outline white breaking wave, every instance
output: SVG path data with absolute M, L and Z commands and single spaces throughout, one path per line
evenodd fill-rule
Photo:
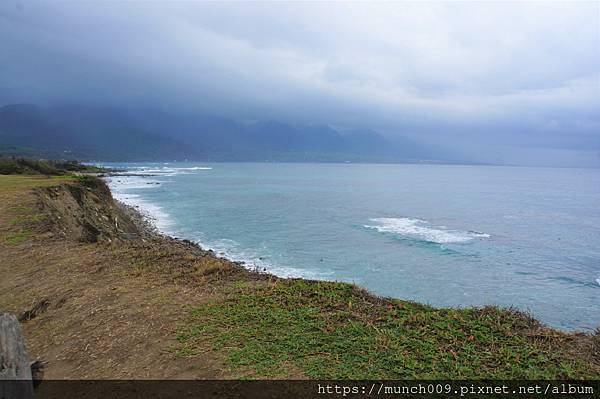
M 113 177 L 105 179 L 111 190 L 113 198 L 127 205 L 134 207 L 143 215 L 160 231 L 167 234 L 172 233 L 173 222 L 165 211 L 161 207 L 150 202 L 144 199 L 138 194 L 129 191 L 133 189 L 150 188 L 156 187 L 155 183 L 161 183 L 160 181 L 143 179 L 136 177 L 126 177 Z
M 126 171 L 117 173 L 117 175 L 147 175 L 149 174 L 163 176 L 174 176 L 180 174 L 190 174 L 191 171 L 210 170 L 214 169 L 211 167 L 203 167 L 199 166 L 193 167 L 183 167 L 153 166 L 143 167 L 132 167 L 127 169 Z
M 156 227 L 159 232 L 172 236 L 176 236 L 176 224 L 163 208 L 145 199 L 133 190 L 155 188 L 159 184 L 165 183 L 165 181 L 138 176 L 136 174 L 145 175 L 143 174 L 162 172 L 159 177 L 168 176 L 175 169 L 183 169 L 202 170 L 211 168 L 197 167 L 195 168 L 143 168 L 129 169 L 126 175 L 109 177 L 105 179 L 111 190 L 113 198 L 127 205 L 132 206 Z M 244 267 L 250 270 L 255 270 L 267 272 L 283 278 L 298 277 L 321 280 L 325 279 L 334 273 L 301 269 L 289 266 L 275 264 L 270 261 L 263 251 L 255 250 L 241 247 L 236 241 L 228 239 L 205 241 L 194 239 L 196 243 L 206 250 L 213 250 L 218 256 L 224 256 L 231 261 L 241 262 Z
M 600 284 L 600 278 L 599 278 L 597 280 L 596 278 L 596 282 L 598 283 L 599 286 Z
M 334 273 L 330 272 L 302 269 L 290 266 L 273 263 L 263 251 L 249 248 L 242 248 L 235 240 L 227 239 L 222 239 L 209 241 L 205 241 L 198 239 L 193 240 L 204 249 L 211 249 L 219 256 L 223 256 L 228 259 L 237 262 L 241 262 L 246 269 L 256 271 L 269 273 L 284 278 L 305 278 L 318 280 L 322 280 L 326 279 Z
M 364 225 L 364 227 L 376 230 L 383 233 L 390 233 L 399 235 L 405 237 L 429 242 L 442 244 L 455 243 L 465 243 L 477 238 L 490 238 L 489 234 L 471 231 L 452 230 L 441 226 L 433 226 L 428 222 L 424 220 L 411 218 L 374 218 L 369 220 L 377 224 L 373 225 Z

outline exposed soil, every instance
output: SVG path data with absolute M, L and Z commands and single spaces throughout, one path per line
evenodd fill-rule
M 186 308 L 200 304 L 209 296 L 213 298 L 231 281 L 241 278 L 246 279 L 263 278 L 190 243 L 161 236 L 136 225 L 131 218 L 131 211 L 116 206 L 105 184 L 97 179 L 91 187 L 76 182 L 33 190 L 0 190 L 0 236 L 7 237 L 27 230 L 27 239 L 16 244 L 0 239 L 0 310 L 16 314 L 20 318 L 31 358 L 43 361 L 46 379 L 117 378 L 204 378 L 217 379 L 230 377 L 218 358 L 209 350 L 200 358 L 189 359 L 176 356 L 173 350 L 174 340 Z

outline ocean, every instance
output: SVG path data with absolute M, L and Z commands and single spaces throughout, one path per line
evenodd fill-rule
M 286 277 L 298 277 L 356 283 L 376 294 L 447 307 L 498 305 L 532 312 L 535 317 L 552 326 L 566 330 L 591 330 L 600 326 L 600 170 L 482 166 L 393 164 L 200 163 L 126 163 L 103 165 L 126 169 L 126 175 L 107 178 L 114 197 L 139 209 L 153 219 L 158 229 L 170 235 L 191 240 L 230 259 L 244 262 L 247 267 Z

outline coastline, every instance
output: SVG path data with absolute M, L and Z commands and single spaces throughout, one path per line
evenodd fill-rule
M 201 234 L 184 234 L 180 237 L 171 229 L 163 227 L 177 225 L 168 213 L 163 210 L 164 202 L 161 206 L 161 198 L 154 198 L 152 194 L 146 195 L 147 189 L 151 192 L 163 184 L 173 182 L 169 179 L 163 180 L 165 176 L 176 176 L 181 171 L 187 172 L 192 170 L 205 169 L 213 169 L 209 167 L 182 168 L 170 165 L 163 168 L 167 170 L 167 174 L 161 175 L 162 168 L 155 167 L 149 170 L 155 173 L 147 173 L 147 169 L 141 169 L 141 172 L 122 171 L 112 174 L 107 174 L 105 181 L 113 193 L 115 199 L 138 214 L 141 223 L 147 225 L 150 229 L 169 237 L 193 243 L 204 250 L 209 251 L 220 257 L 245 268 L 250 271 L 266 273 L 281 278 L 298 278 L 317 281 L 346 282 L 354 284 L 354 280 L 329 278 L 324 272 L 320 275 L 311 271 L 309 276 L 304 270 L 295 268 L 291 266 L 278 267 L 272 263 L 268 255 L 263 259 L 263 254 L 256 252 L 249 246 L 250 250 L 243 249 L 244 254 L 240 256 L 234 251 L 229 251 L 230 246 L 212 246 L 203 240 L 196 240 L 198 236 L 205 237 Z M 562 331 L 571 332 L 585 331 L 592 332 L 597 328 L 593 323 L 582 326 L 566 326 L 541 318 L 549 325 Z M 435 303 L 434 306 L 443 307 L 475 307 L 488 305 L 490 301 L 486 300 L 482 302 L 474 303 L 445 304 Z M 495 306 L 507 308 L 517 308 L 526 313 L 531 312 L 529 307 L 494 301 Z M 489 238 L 490 234 L 472 230 L 466 230 L 462 232 L 477 238 Z M 401 299 L 406 296 L 385 293 L 375 290 L 375 295 Z M 378 225 L 364 225 L 363 227 L 386 233 L 386 229 Z M 411 224 L 419 219 L 399 218 Z M 127 178 L 142 178 L 133 180 L 120 182 L 120 177 Z M 387 220 L 386 218 L 368 219 L 373 222 Z M 411 299 L 419 302 L 430 303 L 427 299 Z M 374 288 L 362 286 L 369 290 Z M 600 283 L 600 279 L 596 279 L 596 283 Z
M 246 271 L 263 275 L 271 279 L 282 278 L 272 274 L 258 270 L 251 269 L 244 266 L 244 262 L 234 260 L 218 255 L 213 249 L 204 247 L 196 242 L 183 238 L 176 237 L 160 230 L 156 225 L 153 218 L 135 206 L 127 204 L 119 200 L 115 200 L 116 203 L 123 211 L 137 226 L 141 234 L 141 238 L 164 240 L 182 244 L 191 248 L 196 251 L 203 254 L 207 254 L 221 260 L 228 262 L 235 267 L 239 267 Z
M 226 248 L 219 248 L 203 242 L 194 241 L 188 238 L 177 236 L 168 228 L 174 224 L 168 213 L 159 206 L 149 202 L 138 194 L 130 194 L 123 192 L 116 193 L 115 186 L 119 183 L 114 183 L 110 180 L 122 177 L 160 178 L 161 175 L 149 173 L 138 173 L 120 172 L 116 173 L 109 173 L 99 176 L 109 188 L 116 202 L 120 204 L 140 226 L 148 233 L 161 235 L 165 237 L 195 245 L 200 249 L 211 253 L 218 258 L 226 260 L 251 272 L 264 274 L 283 279 L 290 278 L 298 278 L 317 281 L 333 281 L 326 278 L 305 276 L 302 270 L 288 266 L 278 267 L 267 262 L 262 257 L 254 258 L 233 253 Z M 150 181 L 144 183 L 140 186 L 147 187 L 157 186 L 163 182 Z M 206 170 L 213 168 L 197 167 L 189 170 Z
M 194 243 L 159 233 L 138 209 L 117 204 L 104 181 L 85 178 L 54 182 L 35 178 L 0 178 L 0 184 L 18 182 L 17 188 L 0 190 L 0 218 L 16 222 L 0 225 L 0 308 L 13 313 L 29 315 L 21 321 L 31 356 L 48 364 L 47 375 L 50 379 L 71 378 L 88 379 L 143 378 L 166 379 L 279 378 L 298 379 L 507 378 L 598 378 L 600 374 L 600 335 L 563 332 L 547 327 L 522 312 L 490 306 L 464 309 L 436 308 L 415 302 L 379 297 L 353 284 L 280 277 L 250 270 Z
M 249 263 L 244 261 L 231 259 L 223 253 L 219 253 L 214 249 L 193 241 L 186 238 L 177 237 L 171 233 L 161 230 L 158 224 L 157 220 L 160 216 L 152 215 L 151 211 L 144 209 L 142 205 L 129 204 L 121 199 L 114 199 L 115 203 L 126 213 L 137 226 L 141 233 L 142 237 L 149 238 L 169 240 L 187 245 L 221 260 L 228 262 L 247 271 L 267 276 L 272 279 L 279 278 L 286 278 L 269 272 L 256 266 L 250 267 Z M 104 177 L 100 177 L 111 191 L 113 196 L 112 189 Z M 146 175 L 150 177 L 156 175 Z M 114 175 L 118 177 L 123 175 Z
M 539 235 L 539 226 L 528 227 L 524 216 L 506 211 L 507 217 L 498 221 L 484 217 L 477 211 L 455 214 L 419 206 L 423 211 L 410 211 L 414 198 L 409 195 L 406 202 L 395 203 L 376 197 L 377 206 L 365 205 L 365 211 L 352 206 L 346 211 L 337 211 L 334 204 L 353 204 L 354 198 L 339 198 L 338 190 L 330 190 L 317 194 L 328 206 L 305 208 L 301 199 L 317 198 L 298 181 L 289 182 L 278 175 L 280 183 L 272 188 L 268 185 L 269 177 L 247 193 L 236 188 L 235 182 L 251 182 L 257 171 L 244 172 L 244 180 L 238 180 L 239 167 L 215 167 L 213 171 L 195 173 L 185 164 L 154 165 L 150 164 L 122 165 L 129 168 L 125 178 L 121 172 L 109 180 L 117 199 L 132 197 L 124 202 L 139 205 L 144 214 L 159 221 L 157 228 L 167 235 L 188 239 L 232 261 L 243 262 L 248 269 L 265 271 L 283 278 L 291 277 L 356 283 L 379 295 L 408 299 L 441 307 L 461 307 L 484 306 L 491 303 L 532 312 L 546 324 L 565 331 L 593 331 L 598 325 L 595 304 L 589 299 L 598 285 L 597 276 L 583 275 L 580 270 L 569 270 L 569 256 L 553 257 L 559 248 L 570 248 L 573 241 L 564 235 L 554 250 L 546 250 L 545 242 L 554 238 Z M 548 294 L 557 286 L 574 285 L 573 294 L 562 296 Z M 277 208 L 261 207 L 262 195 Z M 554 268 L 548 271 L 541 259 L 552 259 Z M 575 312 L 570 312 L 556 305 L 568 304 Z

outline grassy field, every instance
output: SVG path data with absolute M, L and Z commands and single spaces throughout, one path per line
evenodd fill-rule
M 0 175 L 0 190 L 4 192 L 19 191 L 40 187 L 52 186 L 67 181 L 72 181 L 76 178 L 69 176 L 50 176 L 32 175 L 28 176 L 16 175 Z
M 32 175 L 61 176 L 73 173 L 103 173 L 107 171 L 106 169 L 90 165 L 82 164 L 76 161 L 70 160 L 58 161 L 60 160 L 46 160 L 29 158 L 11 157 L 4 157 L 0 156 L 0 175 Z
M 23 196 L 23 193 L 35 188 L 55 185 L 64 182 L 73 180 L 74 179 L 66 176 L 57 176 L 47 177 L 38 175 L 34 176 L 10 175 L 0 175 L 0 194 L 2 194 L 2 202 L 0 205 L 0 224 L 2 224 L 0 231 L 0 241 L 12 246 L 25 241 L 32 237 L 33 231 L 38 224 L 45 219 L 45 215 L 41 212 L 32 196 Z
M 488 378 L 506 379 L 515 378 L 598 378 L 598 367 L 590 368 L 589 363 L 573 356 L 573 336 L 544 328 L 530 317 L 518 312 L 491 307 L 480 309 L 438 309 L 411 302 L 376 298 L 351 284 L 297 280 L 276 280 L 269 283 L 240 283 L 223 299 L 191 310 L 189 324 L 179 332 L 179 356 L 196 356 L 196 346 L 202 347 L 205 340 L 209 341 L 215 350 L 224 352 L 231 367 L 250 378 L 290 378 L 290 371 L 298 369 L 309 378 L 332 379 L 459 379 Z

